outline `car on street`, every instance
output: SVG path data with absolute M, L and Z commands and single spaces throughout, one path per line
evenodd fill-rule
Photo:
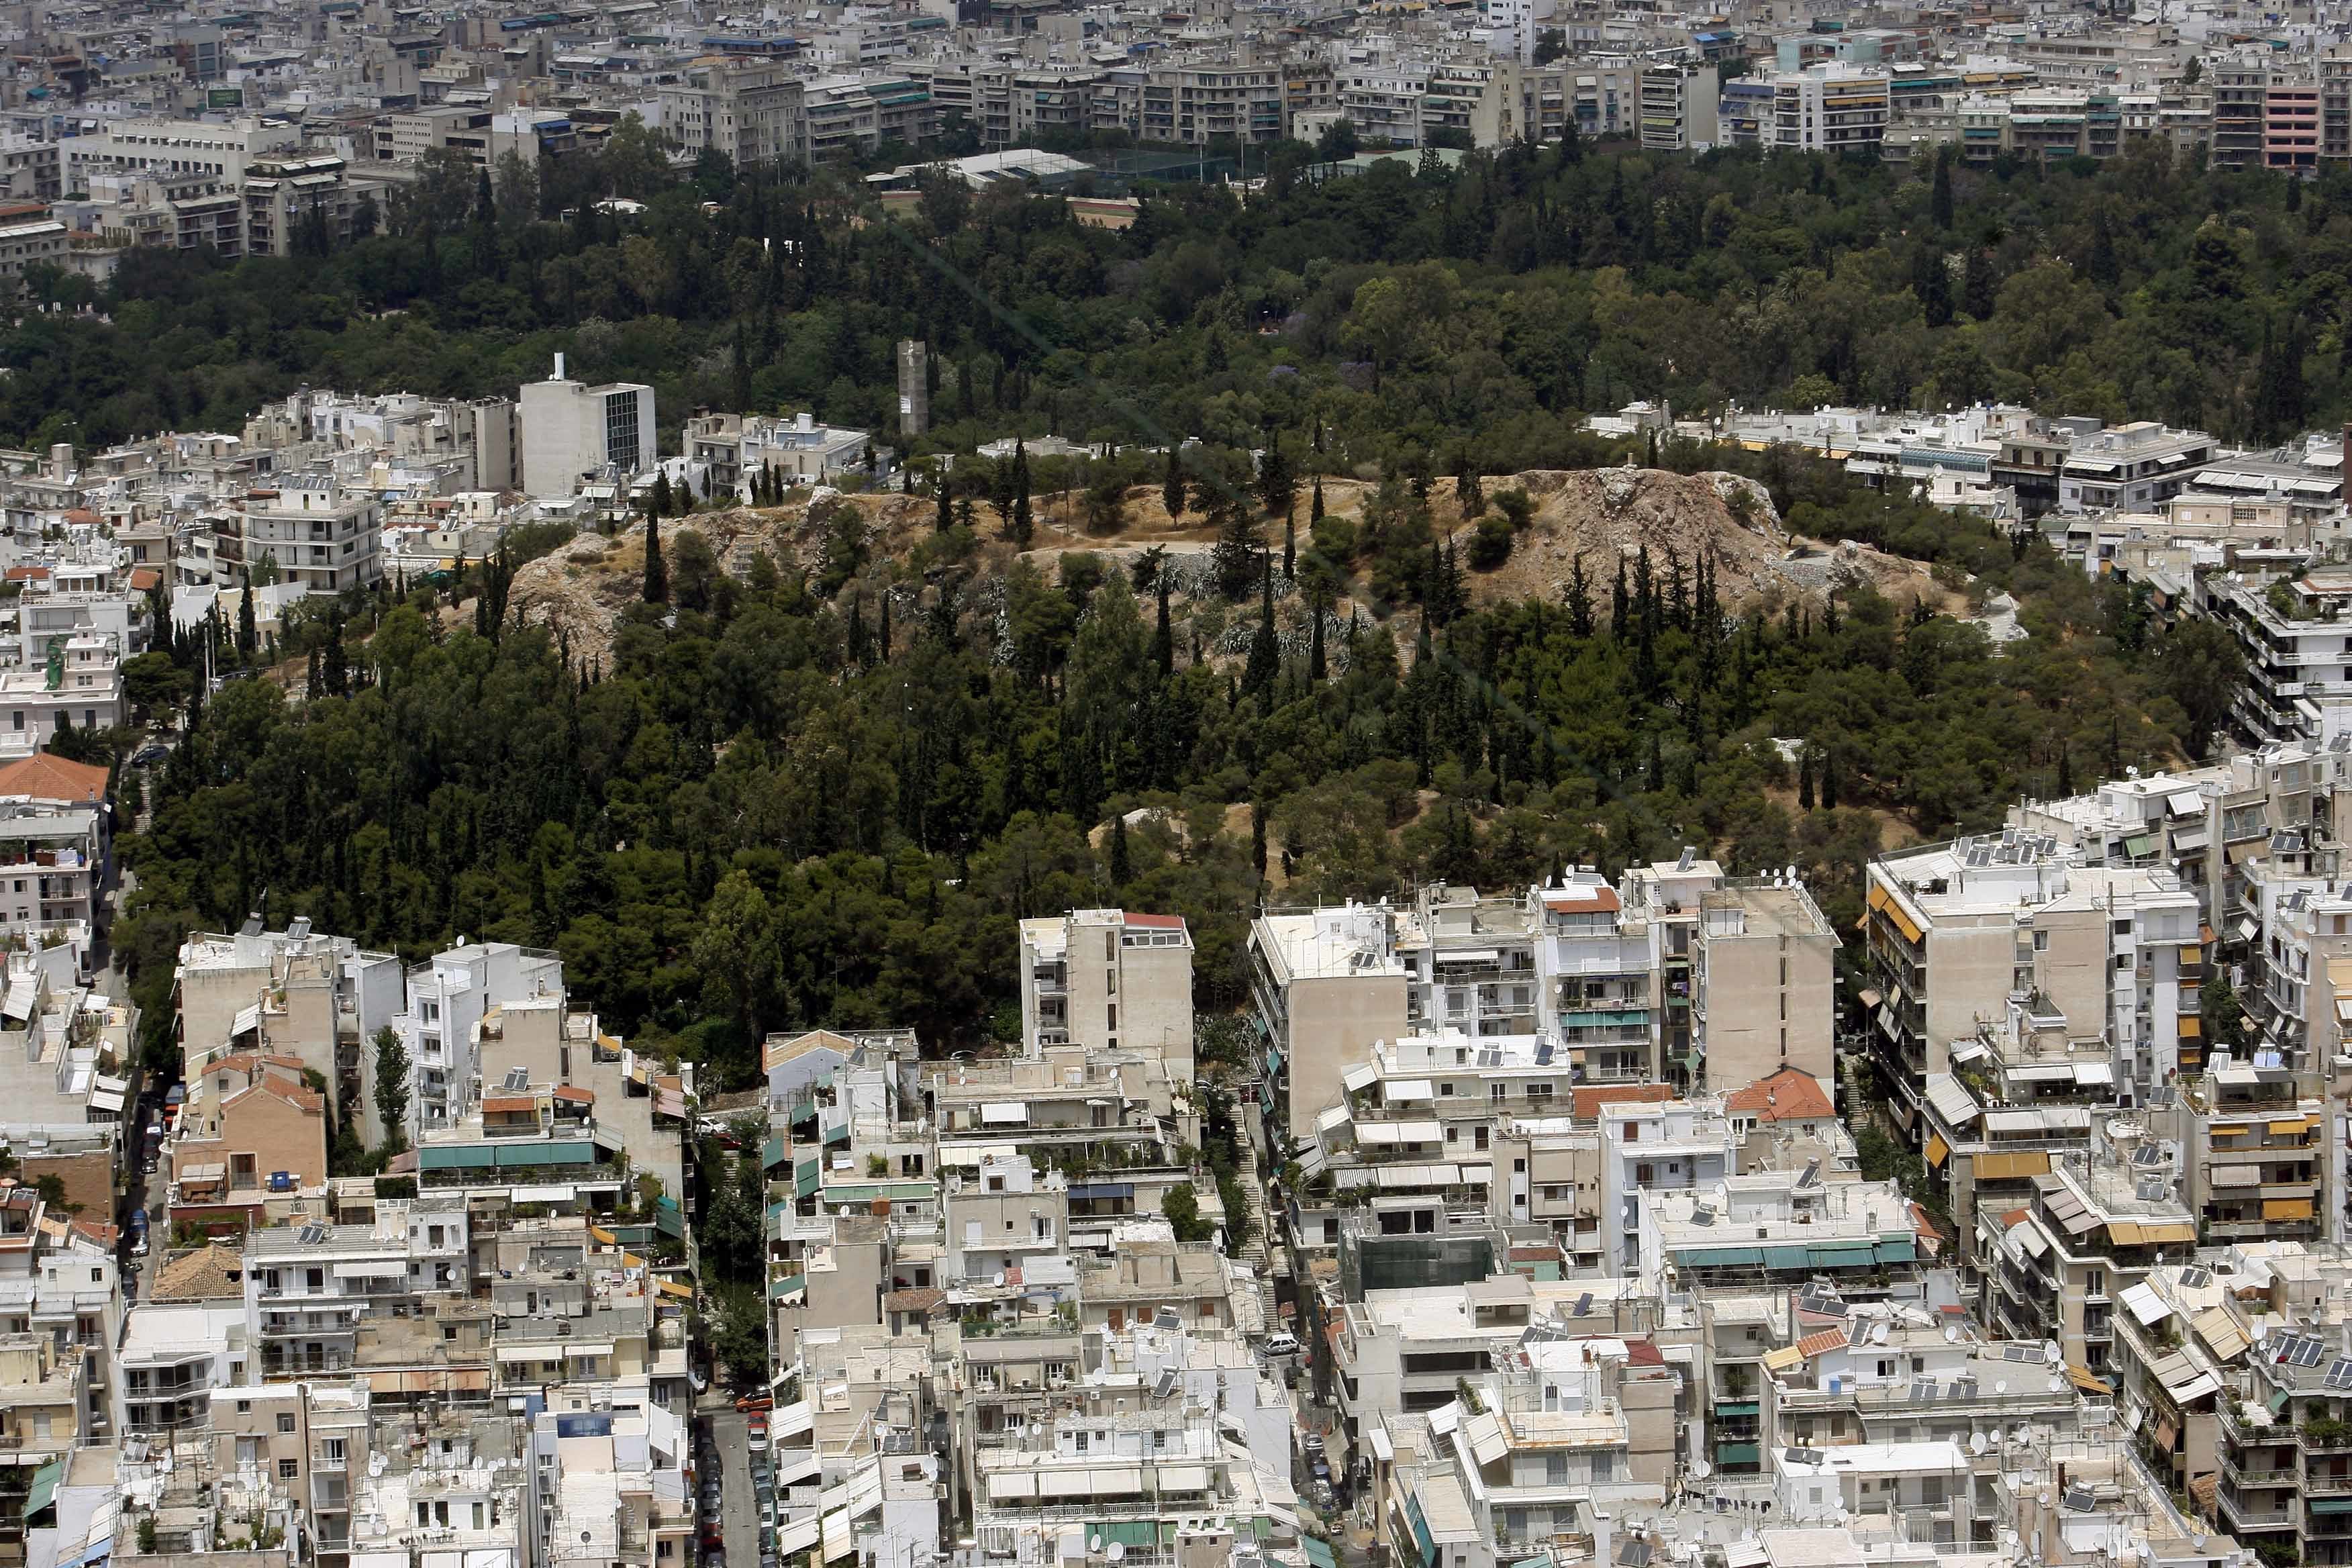
M 1295 1336 L 1286 1331 L 1278 1331 L 1268 1336 L 1264 1344 L 1265 1353 L 1272 1359 L 1299 1354 L 1301 1347 Z
M 170 754 L 169 748 L 159 743 L 151 742 L 139 748 L 130 758 L 131 764 L 139 767 L 149 767 L 163 763 Z
M 749 1423 L 749 1448 L 755 1453 L 765 1452 L 769 1447 L 769 1426 L 767 1416 L 763 1414 L 753 1414 Z

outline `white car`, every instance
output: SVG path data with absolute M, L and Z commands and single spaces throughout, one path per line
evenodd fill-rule
M 1263 1347 L 1265 1353 L 1269 1357 L 1279 1357 L 1297 1355 L 1302 1348 L 1296 1337 L 1287 1332 L 1276 1332 L 1267 1337 Z

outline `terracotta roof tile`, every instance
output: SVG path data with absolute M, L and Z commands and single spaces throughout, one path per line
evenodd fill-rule
M 1809 1359 L 1845 1346 L 1849 1342 L 1848 1331 L 1842 1329 L 1827 1329 L 1800 1339 L 1796 1346 L 1800 1352 Z
M 1602 1106 L 1614 1103 L 1651 1103 L 1665 1101 L 1673 1097 L 1672 1088 L 1662 1084 L 1626 1084 L 1578 1088 L 1571 1090 L 1572 1116 L 1578 1121 L 1596 1121 Z
M 1727 1110 L 1750 1115 L 1762 1121 L 1822 1120 L 1835 1115 L 1833 1103 L 1818 1080 L 1795 1067 L 1784 1067 L 1744 1088 L 1725 1096 Z
M 105 795 L 107 769 L 73 762 L 43 752 L 0 767 L 0 795 L 26 796 L 37 800 L 84 803 L 102 801 Z

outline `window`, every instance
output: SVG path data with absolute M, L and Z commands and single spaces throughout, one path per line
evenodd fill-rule
M 292 1458 L 280 1458 L 278 1468 L 279 1479 L 283 1480 L 293 1480 L 299 1476 L 299 1460 Z
M 346 1461 L 346 1439 L 336 1437 L 321 1440 L 320 1456 L 322 1463 L 341 1468 Z
M 277 1430 L 282 1434 L 290 1434 L 296 1430 L 296 1417 L 290 1413 L 280 1413 L 277 1417 Z

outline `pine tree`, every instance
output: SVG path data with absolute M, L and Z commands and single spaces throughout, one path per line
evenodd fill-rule
M 1824 754 L 1821 774 L 1821 803 L 1823 810 L 1835 810 L 1838 805 L 1838 789 L 1836 767 L 1833 754 Z
M 1325 639 L 1326 610 L 1319 605 L 1310 605 L 1312 620 L 1307 675 L 1309 681 L 1319 685 L 1328 676 Z
M 671 514 L 673 508 L 671 489 L 666 469 L 657 472 L 652 487 L 648 505 L 650 516 L 656 518 Z
M 1161 496 L 1164 509 L 1171 521 L 1183 514 L 1186 491 L 1180 446 L 1172 440 L 1168 449 Z
M 887 665 L 891 657 L 893 637 L 891 617 L 891 595 L 886 588 L 878 596 L 877 631 L 877 635 L 878 661 Z
M 1284 574 L 1286 580 L 1295 581 L 1297 574 L 1297 563 L 1295 517 L 1286 517 L 1284 556 Z
M 1321 478 L 1318 474 L 1314 479 L 1310 505 L 1310 524 L 1322 520 L 1325 515 L 1325 503 Z
M 314 645 L 309 652 L 305 692 L 307 700 L 315 700 L 323 695 L 320 653 L 319 648 Z M 339 847 L 342 840 L 338 839 Z
M 1593 609 L 1589 584 L 1580 552 L 1572 561 L 1571 576 L 1563 595 L 1571 634 L 1580 639 L 1590 637 L 1593 630 Z
M 1618 562 L 1616 580 L 1612 590 L 1611 628 L 1612 640 L 1621 644 L 1624 642 L 1631 628 L 1628 624 L 1629 600 L 1626 563 L 1621 552 Z
M 1466 521 L 1483 515 L 1486 507 L 1480 473 L 1475 464 L 1465 451 L 1458 463 L 1455 475 L 1457 501 L 1462 518 Z
M 954 525 L 952 487 L 946 474 L 941 474 L 937 483 L 937 510 L 935 521 L 935 533 L 947 534 Z
M 1257 554 L 1257 531 L 1245 508 L 1238 502 L 1227 500 L 1218 503 L 1219 536 L 1212 552 L 1212 570 L 1219 590 L 1228 599 L 1239 599 L 1246 591 L 1248 577 L 1253 574 Z
M 658 513 L 654 512 L 647 515 L 643 595 L 646 603 L 667 604 L 669 593 L 668 578 L 661 549 Z
M 1811 812 L 1815 805 L 1814 780 L 1811 751 L 1808 748 L 1801 751 L 1797 802 L 1802 811 Z

